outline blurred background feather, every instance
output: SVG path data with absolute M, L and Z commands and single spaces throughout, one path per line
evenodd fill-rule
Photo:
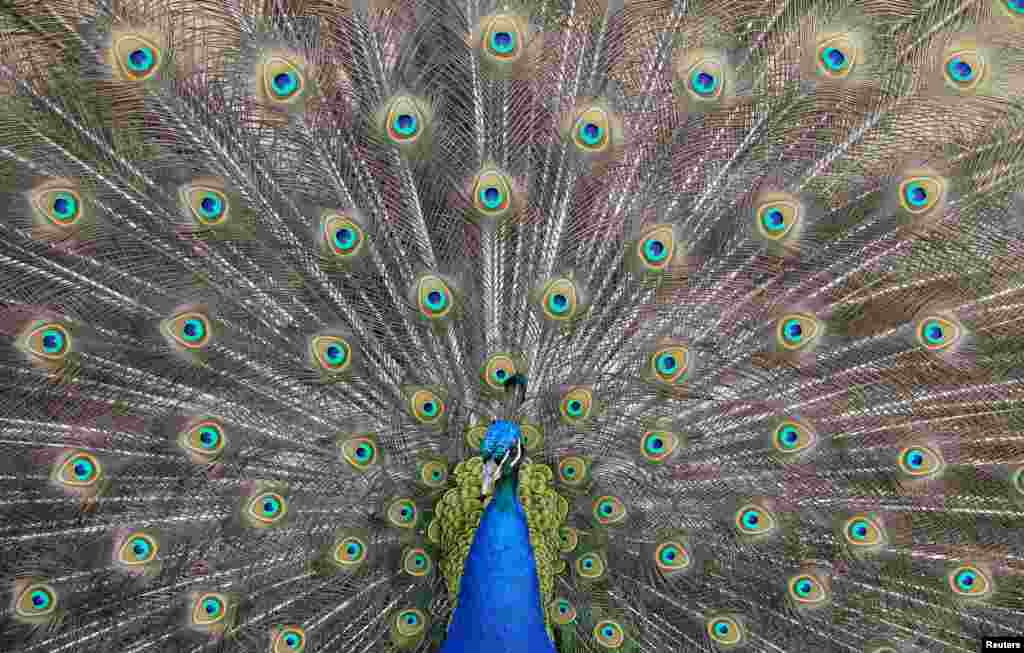
M 1024 3 L 1013 0 L 638 0 L 468 0 L 3 0 L 0 4 L 0 523 L 2 651 L 475 651 L 474 627 L 510 633 L 498 651 L 841 651 L 879 653 L 976 650 L 980 636 L 1024 635 L 1024 147 Z M 510 569 L 471 553 L 477 526 L 502 505 L 521 512 L 523 541 L 508 539 Z M 525 561 L 530 589 L 483 622 L 473 594 Z M 518 490 L 484 497 L 494 462 L 517 440 L 524 453 L 505 470 Z M 527 634 L 519 606 L 544 620 L 539 638 Z

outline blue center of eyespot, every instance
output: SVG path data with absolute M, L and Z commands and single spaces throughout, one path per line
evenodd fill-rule
M 61 220 L 68 220 L 74 217 L 77 210 L 77 203 L 75 199 L 69 195 L 62 194 L 57 196 L 53 203 L 53 211 L 57 218 Z
M 212 218 L 218 217 L 222 212 L 222 202 L 219 198 L 209 195 L 208 195 L 200 201 L 200 207 L 205 217 Z
M 599 125 L 589 122 L 583 124 L 580 130 L 581 137 L 587 144 L 592 145 L 598 144 L 603 134 L 603 129 Z
M 428 416 L 433 416 L 437 411 L 437 405 L 432 401 L 427 401 L 422 404 L 422 409 L 424 413 Z
M 84 480 L 90 477 L 93 472 L 94 468 L 91 462 L 79 459 L 81 460 L 76 461 L 73 467 L 73 470 L 77 479 Z
M 206 448 L 213 448 L 219 440 L 219 435 L 213 428 L 203 428 L 200 432 L 200 443 Z
M 342 249 L 349 249 L 356 243 L 356 236 L 354 231 L 349 228 L 342 228 L 335 231 L 334 241 L 337 246 Z
M 854 538 L 855 539 L 860 540 L 865 539 L 868 532 L 868 528 L 866 524 L 861 521 L 858 521 L 853 524 L 851 528 L 851 532 Z
M 295 92 L 298 86 L 298 82 L 297 78 L 293 73 L 287 72 L 282 72 L 274 76 L 273 81 L 273 86 L 276 93 L 280 96 L 286 96 Z
M 612 638 L 615 634 L 615 630 L 610 626 L 606 626 L 602 631 L 603 636 L 607 638 Z
M 585 559 L 583 563 L 583 567 L 586 569 L 590 569 L 592 568 L 594 563 L 592 559 Z
M 905 192 L 908 202 L 917 207 L 923 206 L 927 203 L 928 197 L 927 191 L 920 184 L 910 184 Z
M 349 543 L 346 549 L 347 554 L 352 557 L 356 557 L 360 552 L 360 546 L 355 543 Z
M 742 523 L 748 528 L 756 528 L 760 522 L 760 518 L 757 512 L 752 510 L 750 510 L 745 512 L 742 518 Z
M 200 319 L 192 318 L 186 321 L 182 329 L 183 334 L 185 339 L 191 342 L 199 340 L 205 335 L 205 327 Z
M 917 450 L 910 450 L 906 455 L 906 461 L 908 466 L 914 469 L 917 469 L 921 467 L 924 461 L 924 457 L 923 453 Z
M 1024 0 L 1007 0 L 1006 4 L 1009 9 L 1014 12 L 1024 14 Z
M 958 58 L 954 58 L 947 66 L 950 75 L 955 80 L 961 82 L 970 81 L 973 77 L 973 69 L 971 65 L 964 61 Z
M 657 436 L 653 436 L 648 438 L 647 443 L 647 448 L 649 452 L 654 453 L 659 453 L 663 451 L 664 447 L 664 440 Z
M 651 239 L 645 242 L 644 249 L 645 257 L 652 262 L 658 262 L 665 258 L 667 254 L 667 249 L 662 241 L 655 239 Z
M 799 342 L 802 338 L 802 326 L 798 320 L 788 320 L 784 326 L 784 333 L 787 340 L 791 342 Z
M 494 51 L 501 54 L 506 54 L 512 51 L 514 44 L 514 37 L 510 32 L 504 31 L 494 32 L 491 38 L 491 46 Z
M 220 610 L 220 602 L 215 599 L 208 599 L 204 601 L 203 607 L 206 613 L 211 616 L 217 614 Z
M 785 448 L 791 448 L 798 440 L 798 432 L 794 427 L 788 426 L 782 429 L 780 433 L 780 439 Z
M 568 299 L 564 294 L 558 293 L 552 295 L 549 304 L 552 311 L 559 314 L 564 313 L 568 308 L 569 304 Z
M 333 343 L 326 348 L 326 354 L 329 362 L 336 365 L 343 363 L 346 358 L 346 356 L 344 348 Z
M 833 47 L 827 47 L 822 53 L 821 57 L 823 62 L 829 70 L 838 71 L 842 70 L 845 66 L 847 59 L 843 52 Z
M 810 593 L 812 589 L 812 585 L 810 581 L 805 578 L 797 583 L 795 588 L 797 593 L 801 596 L 806 596 Z
M 437 311 L 443 309 L 446 304 L 446 301 L 443 293 L 438 290 L 432 290 L 427 294 L 426 301 L 427 307 L 432 310 Z
M 262 506 L 264 514 L 271 516 L 275 515 L 279 511 L 280 507 L 279 502 L 274 499 L 265 499 Z
M 38 609 L 42 609 L 48 606 L 50 602 L 50 598 L 48 594 L 41 590 L 37 590 L 31 593 L 31 601 L 34 607 Z
M 937 322 L 931 322 L 926 325 L 925 334 L 927 340 L 932 343 L 942 343 L 944 333 L 942 328 Z
M 499 207 L 502 200 L 500 191 L 496 188 L 492 186 L 481 190 L 480 194 L 481 200 L 488 209 L 494 209 Z
M 703 71 L 696 71 L 691 78 L 691 84 L 694 91 L 701 95 L 710 95 L 715 91 L 718 84 L 717 80 L 714 75 Z
M 372 453 L 371 447 L 366 444 L 362 444 L 357 447 L 356 452 L 356 457 L 360 460 L 364 460 L 370 457 Z
M 138 537 L 133 543 L 132 550 L 136 557 L 140 559 L 145 558 L 149 553 L 151 548 L 148 542 Z
M 148 48 L 139 48 L 129 53 L 128 60 L 128 65 L 133 71 L 140 72 L 144 72 L 150 69 L 154 62 L 153 52 Z
M 958 586 L 964 590 L 970 590 L 974 585 L 977 579 L 976 575 L 973 571 L 965 570 L 958 573 L 955 579 Z
M 291 648 L 297 648 L 300 642 L 299 636 L 293 633 L 287 633 L 284 639 L 286 645 Z
M 560 602 L 558 607 L 559 609 L 560 614 L 564 614 L 568 613 L 569 609 L 569 607 L 566 603 L 562 602 Z
M 785 218 L 782 212 L 778 209 L 771 209 L 765 213 L 762 222 L 766 229 L 773 232 L 783 229 L 785 225 Z
M 43 349 L 45 353 L 52 354 L 59 352 L 64 347 L 64 336 L 59 332 L 53 329 L 44 331 L 42 338 Z
M 412 136 L 417 130 L 417 120 L 415 116 L 410 114 L 399 114 L 396 119 L 394 125 L 395 130 L 400 134 L 404 136 Z
M 730 628 L 728 624 L 724 622 L 718 622 L 715 626 L 715 631 L 718 635 L 723 636 L 728 635 L 730 631 Z

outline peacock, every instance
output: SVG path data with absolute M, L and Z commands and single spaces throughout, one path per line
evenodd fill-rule
M 19 653 L 141 652 L 624 653 L 925 653 L 977 651 L 987 637 L 1020 643 L 1024 626 L 1024 1 L 1013 0 L 0 0 L 0 612 L 0 650 Z

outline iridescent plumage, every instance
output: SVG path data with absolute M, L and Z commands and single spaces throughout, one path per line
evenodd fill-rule
M 586 0 L 122 1 L 14 0 L 0 5 L 0 575 L 9 602 L 0 617 L 0 650 L 21 653 L 79 651 L 380 651 L 530 653 L 729 651 L 900 653 L 977 650 L 981 636 L 1024 635 L 1024 355 L 1024 200 L 1017 168 L 1024 169 L 1024 3 L 1007 0 Z

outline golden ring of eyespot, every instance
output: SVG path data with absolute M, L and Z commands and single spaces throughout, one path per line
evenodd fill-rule
M 597 623 L 593 630 L 593 635 L 596 642 L 604 648 L 611 649 L 617 649 L 622 646 L 625 640 L 625 635 L 621 625 L 612 620 L 602 620 Z
M 68 330 L 63 324 L 53 321 L 40 321 L 30 329 L 24 339 L 24 345 L 31 354 L 50 363 L 55 363 L 64 359 L 72 349 L 72 338 Z
M 127 566 L 136 566 L 146 564 L 156 559 L 159 549 L 159 544 L 155 538 L 145 532 L 134 532 L 125 537 L 118 551 L 118 561 Z

